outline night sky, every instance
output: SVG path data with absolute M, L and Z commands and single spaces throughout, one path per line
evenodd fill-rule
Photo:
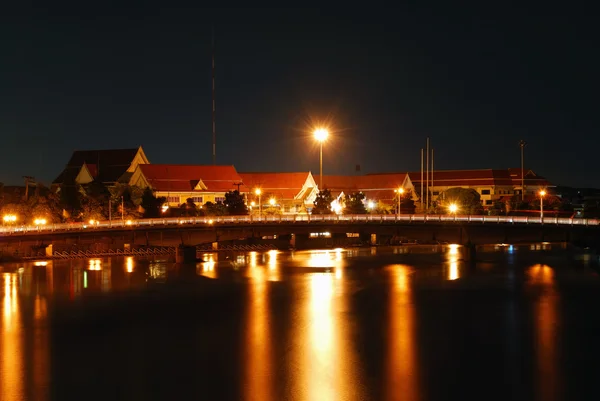
M 480 2 L 461 9 L 448 4 L 435 8 L 406 7 L 366 9 L 342 7 L 302 9 L 209 9 L 176 7 L 174 2 L 146 1 L 126 8 L 127 2 L 40 2 L 38 6 L 13 5 L 0 11 L 0 183 L 19 184 L 23 175 L 32 175 L 47 184 L 60 173 L 73 150 L 143 146 L 152 163 L 211 164 L 211 25 L 215 25 L 217 80 L 217 163 L 234 164 L 239 171 L 318 171 L 318 149 L 309 133 L 311 124 L 329 122 L 336 136 L 324 146 L 324 174 L 355 174 L 355 165 L 360 164 L 362 173 L 419 171 L 421 150 L 428 135 L 435 150 L 435 169 L 474 169 L 520 167 L 519 138 L 528 141 L 525 165 L 559 185 L 599 186 L 598 63 L 593 12 L 564 1 L 557 9 L 544 2 L 535 7 L 511 8 L 503 2 Z

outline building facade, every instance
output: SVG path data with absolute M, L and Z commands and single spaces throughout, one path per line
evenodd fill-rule
M 292 214 L 307 213 L 312 207 L 318 191 L 317 185 L 313 176 L 310 172 L 270 173 L 263 173 L 249 172 L 247 173 L 239 173 L 244 185 L 243 189 L 248 195 L 249 205 L 253 208 L 262 208 L 266 210 L 273 207 L 277 207 L 282 214 Z M 260 191 L 260 196 L 255 192 Z
M 225 202 L 225 193 L 239 189 L 243 193 L 243 184 L 240 176 L 233 165 L 178 165 L 156 164 L 139 164 L 132 176 L 128 184 L 135 186 L 152 189 L 156 197 L 166 197 L 166 204 L 170 207 L 177 207 L 191 199 L 197 205 L 201 206 L 208 202 Z

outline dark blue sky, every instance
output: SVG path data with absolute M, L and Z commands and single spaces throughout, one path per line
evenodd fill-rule
M 526 165 L 559 185 L 598 186 L 598 81 L 599 62 L 593 42 L 595 35 L 593 14 L 563 1 L 561 7 L 510 8 L 504 5 L 474 4 L 464 9 L 442 6 L 359 9 L 340 8 L 216 10 L 175 6 L 176 3 L 147 1 L 128 8 L 124 4 L 44 2 L 37 6 L 15 5 L 0 15 L 0 147 L 0 183 L 21 183 L 21 175 L 32 175 L 47 183 L 57 176 L 74 149 L 111 148 L 143 146 L 152 163 L 211 163 L 211 24 L 215 25 L 217 44 L 217 163 L 233 164 L 241 171 L 271 171 L 318 170 L 318 150 L 307 131 L 309 121 L 331 120 L 337 135 L 324 147 L 325 174 L 352 174 L 357 163 L 366 172 L 419 170 L 420 149 L 429 135 L 436 153 L 436 169 L 508 168 L 520 166 L 518 139 L 527 139 Z

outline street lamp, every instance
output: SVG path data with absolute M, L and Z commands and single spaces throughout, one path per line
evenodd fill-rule
M 401 197 L 404 192 L 404 188 L 398 188 L 398 189 L 394 191 L 398 194 L 398 200 L 397 211 L 397 215 L 400 216 L 401 214 Z
M 47 225 L 47 220 L 44 218 L 37 218 L 34 220 L 34 224 L 37 226 Z
M 323 188 L 323 143 L 328 137 L 329 133 L 327 129 L 323 128 L 319 128 L 314 131 L 314 135 L 315 139 L 319 142 L 320 146 L 320 180 L 319 187 L 321 191 Z
M 451 203 L 448 208 L 450 213 L 455 214 L 456 214 L 458 210 L 458 206 L 454 203 Z
M 275 198 L 270 198 L 269 203 L 271 206 L 275 206 L 276 202 Z
M 263 216 L 262 215 L 262 207 L 261 196 L 262 192 L 260 188 L 258 188 L 255 190 L 255 194 L 258 196 L 259 208 L 259 217 Z
M 545 190 L 541 190 L 539 193 L 540 197 L 540 218 L 542 223 L 543 221 L 544 214 L 543 209 L 543 201 L 545 194 L 546 196 L 546 192 Z
M 4 215 L 3 217 L 3 221 L 6 223 L 12 223 L 16 222 L 17 218 L 17 216 L 13 214 L 8 214 L 10 215 Z

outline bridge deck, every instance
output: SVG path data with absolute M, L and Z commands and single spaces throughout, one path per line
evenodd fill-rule
M 257 216 L 229 216 L 162 218 L 131 220 L 124 221 L 120 220 L 102 221 L 91 223 L 73 223 L 55 224 L 40 226 L 8 226 L 0 227 L 0 236 L 22 235 L 43 233 L 47 234 L 80 231 L 106 231 L 164 226 L 196 225 L 205 226 L 257 225 L 289 223 L 293 224 L 312 225 L 337 223 L 356 224 L 374 223 L 397 224 L 412 224 L 416 223 L 427 224 L 445 223 L 450 224 L 471 224 L 546 225 L 573 226 L 600 226 L 600 220 L 594 219 L 586 219 L 551 217 L 496 216 L 464 215 L 370 215 L 288 215 L 255 217 Z

